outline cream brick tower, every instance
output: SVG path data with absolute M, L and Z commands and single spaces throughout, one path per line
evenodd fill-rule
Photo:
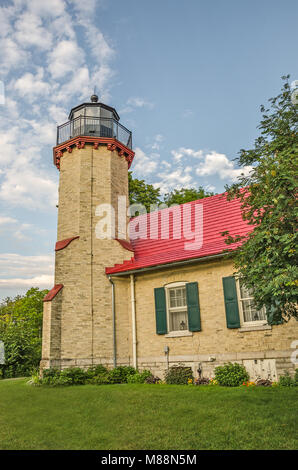
M 118 198 L 122 196 L 121 203 L 128 206 L 128 169 L 134 156 L 131 146 L 131 133 L 119 123 L 119 117 L 115 109 L 98 102 L 97 95 L 92 95 L 90 103 L 85 103 L 71 110 L 68 122 L 58 127 L 57 144 L 54 148 L 54 163 L 60 172 L 59 189 L 58 220 L 55 267 L 55 285 L 44 300 L 43 342 L 41 368 L 53 367 L 88 366 L 99 363 L 112 364 L 114 359 L 114 345 L 115 341 L 112 311 L 112 285 L 105 273 L 105 267 L 128 260 L 133 257 L 127 240 L 126 220 L 118 222 Z M 97 238 L 96 227 L 104 213 L 102 204 L 111 205 L 115 212 L 115 239 Z M 120 335 L 128 341 L 128 331 L 122 331 Z M 128 355 L 125 346 L 121 354 Z

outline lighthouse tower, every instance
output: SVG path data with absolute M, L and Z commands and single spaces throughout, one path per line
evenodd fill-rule
M 57 143 L 53 150 L 54 163 L 60 173 L 57 240 L 55 248 L 55 285 L 44 299 L 43 340 L 41 368 L 57 367 L 61 368 L 75 366 L 86 367 L 100 363 L 111 364 L 115 363 L 115 320 L 113 316 L 113 285 L 105 273 L 105 267 L 131 259 L 132 253 L 127 239 L 126 220 L 120 217 L 119 204 L 125 210 L 128 204 L 128 171 L 134 156 L 132 149 L 132 133 L 120 124 L 118 115 L 115 109 L 98 101 L 98 96 L 93 94 L 89 103 L 84 103 L 72 109 L 69 115 L 69 121 L 57 127 Z M 98 225 L 110 206 L 113 229 L 106 237 L 98 234 Z M 121 331 L 122 341 L 122 356 L 127 356 L 124 343 L 128 339 L 126 331 Z

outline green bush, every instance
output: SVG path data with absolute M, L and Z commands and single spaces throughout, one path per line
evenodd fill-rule
M 137 374 L 137 370 L 129 366 L 119 366 L 113 369 L 109 370 L 102 365 L 100 365 L 91 367 L 86 371 L 78 367 L 68 368 L 61 371 L 57 368 L 44 369 L 43 371 L 42 378 L 39 383 L 43 385 L 55 386 L 62 385 L 80 385 L 88 383 L 101 385 L 102 384 L 114 384 L 127 383 L 129 378 Z M 144 371 L 136 380 L 135 382 L 143 383 L 150 373 L 149 371 Z M 33 375 L 31 379 L 28 383 L 35 385 L 37 380 Z
M 167 384 L 187 385 L 189 379 L 193 380 L 193 372 L 191 368 L 192 367 L 176 366 L 172 366 L 166 371 L 165 376 L 165 380 Z
M 68 368 L 61 371 L 56 368 L 52 368 L 43 370 L 42 379 L 42 384 L 47 385 L 55 386 L 60 385 L 76 385 L 85 384 L 88 377 L 86 372 L 80 368 L 76 367 L 72 368 Z
M 67 378 L 71 379 L 71 384 L 76 385 L 81 385 L 86 383 L 88 376 L 86 372 L 82 369 L 78 367 L 73 367 L 75 368 L 68 368 L 61 371 L 60 377 Z
M 97 376 L 99 376 L 103 374 L 107 374 L 108 373 L 108 369 L 102 365 L 100 363 L 100 365 L 89 367 L 86 373 L 88 379 L 91 379 Z
M 103 373 L 99 375 L 93 377 L 90 381 L 90 383 L 97 385 L 102 385 L 109 384 L 111 383 L 108 371 L 107 373 Z
M 294 378 L 291 377 L 288 371 L 284 374 L 286 375 L 280 376 L 278 383 L 281 386 L 288 387 L 297 386 L 298 384 L 298 375 L 297 371 L 298 369 L 296 369 Z
M 130 383 L 145 383 L 146 379 L 152 376 L 151 372 L 149 370 L 145 370 L 142 372 L 141 373 L 137 372 L 128 376 L 127 378 L 127 382 Z
M 53 386 L 68 386 L 73 385 L 72 378 L 70 377 L 62 371 L 60 375 L 54 376 L 50 385 Z
M 249 380 L 249 376 L 244 366 L 237 363 L 228 363 L 223 366 L 219 366 L 215 368 L 215 378 L 220 386 L 228 386 L 233 387 L 238 386 L 245 382 Z
M 137 373 L 136 369 L 130 366 L 119 366 L 115 368 L 110 370 L 108 374 L 109 374 L 109 377 L 110 383 L 114 384 L 118 384 L 127 383 L 128 379 L 128 377 Z
M 154 374 L 149 374 L 151 375 L 149 376 L 145 379 L 145 383 L 150 384 L 154 384 L 161 383 L 161 379 L 159 377 L 152 375 Z
M 44 369 L 42 373 L 42 384 L 45 385 L 53 385 L 53 383 L 60 375 L 61 371 L 57 368 L 51 368 L 47 369 Z

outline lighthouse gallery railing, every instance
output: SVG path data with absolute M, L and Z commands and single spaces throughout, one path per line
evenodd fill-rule
M 132 149 L 132 133 L 116 120 L 112 118 L 93 117 L 85 116 L 80 116 L 57 127 L 57 145 L 78 136 L 90 136 L 114 138 L 129 148 Z

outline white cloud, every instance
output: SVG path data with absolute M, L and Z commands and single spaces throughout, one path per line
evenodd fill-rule
M 52 288 L 54 279 L 53 273 L 54 271 L 54 255 L 26 256 L 14 253 L 1 253 L 0 258 L 1 270 L 0 287 L 10 288 L 29 287 L 35 286 L 45 288 Z
M 154 107 L 154 103 L 148 101 L 143 98 L 137 97 L 132 97 L 127 100 L 126 105 L 126 106 L 119 111 L 122 114 L 130 113 L 131 112 L 136 108 L 146 108 L 151 109 Z
M 202 158 L 203 154 L 203 151 L 201 150 L 196 151 L 192 149 L 188 148 L 181 147 L 177 150 L 172 150 L 171 153 L 174 157 L 174 160 L 178 162 L 182 160 L 185 157 Z
M 133 170 L 133 171 L 135 175 L 140 176 L 147 175 L 152 173 L 156 170 L 158 165 L 158 161 L 156 159 L 160 156 L 157 154 L 153 154 L 150 156 L 146 155 L 144 151 L 137 147 L 135 150 L 135 154 Z
M 205 176 L 218 175 L 222 180 L 226 180 L 235 181 L 242 173 L 247 174 L 252 170 L 251 165 L 241 169 L 234 168 L 234 163 L 228 159 L 226 155 L 212 151 L 205 156 L 204 161 L 197 168 L 195 173 L 199 176 Z
M 19 47 L 15 41 L 10 37 L 0 38 L 1 62 L 1 68 L 0 73 L 3 75 L 12 69 L 15 69 L 26 64 L 29 60 L 30 54 Z
M 54 279 L 54 275 L 42 275 L 29 278 L 18 278 L 0 279 L 0 288 L 12 288 L 12 289 L 25 287 L 28 288 L 32 287 L 47 288 L 49 289 L 53 287 Z
M 35 99 L 41 98 L 46 98 L 50 94 L 51 88 L 50 84 L 43 80 L 44 75 L 44 71 L 42 67 L 38 67 L 37 73 L 34 75 L 31 73 L 26 73 L 16 81 L 14 87 L 18 92 L 21 97 L 26 98 L 31 102 Z
M 84 61 L 84 52 L 78 45 L 76 41 L 72 40 L 64 40 L 58 43 L 57 43 L 53 51 L 49 53 L 48 60 L 48 69 L 54 79 L 61 78 L 65 77 L 65 75 L 71 72 L 75 73 L 79 70 L 82 65 Z
M 15 23 L 14 27 L 15 29 L 15 33 L 14 35 L 19 44 L 23 47 L 29 47 L 33 46 L 38 48 L 42 50 L 51 50 L 53 38 L 51 33 L 48 29 L 43 26 L 41 18 L 38 16 L 29 12 L 25 12 Z
M 34 210 L 38 209 L 43 210 L 55 207 L 57 200 L 57 183 L 50 178 L 46 172 L 33 166 L 28 165 L 23 168 L 21 167 L 14 167 L 10 168 L 6 171 L 5 176 L 0 187 L 0 199 L 12 205 L 26 208 L 29 210 Z
M 147 107 L 151 108 L 155 105 L 154 104 L 142 98 L 136 97 L 132 97 L 127 100 L 127 104 L 130 106 L 137 107 Z
M 17 220 L 14 218 L 7 216 L 0 216 L 0 228 L 4 226 L 5 226 L 17 223 Z
M 41 17 L 50 17 L 50 18 L 62 15 L 65 11 L 65 2 L 62 0 L 52 0 L 48 1 L 34 0 L 29 0 L 26 4 L 28 8 L 29 11 Z
M 193 180 L 192 176 L 182 168 L 178 168 L 173 171 L 166 171 L 157 175 L 161 179 L 153 185 L 154 187 L 158 187 L 161 189 L 161 193 L 164 194 L 169 192 L 174 189 L 187 188 L 192 186 Z

